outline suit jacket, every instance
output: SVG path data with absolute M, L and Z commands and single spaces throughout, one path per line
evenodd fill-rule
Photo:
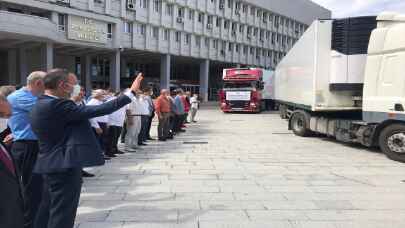
M 59 99 L 45 95 L 39 98 L 31 113 L 31 126 L 39 141 L 40 150 L 34 170 L 37 173 L 47 173 L 62 172 L 67 169 L 87 167 L 103 165 L 104 161 L 101 148 L 91 127 L 89 119 L 109 114 L 132 102 L 130 97 L 123 95 L 114 100 L 98 106 L 77 106 L 73 101 L 64 99 Z
M 23 228 L 24 222 L 23 201 L 21 187 L 20 183 L 16 175 L 12 174 L 0 160 L 0 228 Z

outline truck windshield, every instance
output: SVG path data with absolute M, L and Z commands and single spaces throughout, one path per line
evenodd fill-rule
M 255 88 L 255 84 L 257 83 L 254 82 L 228 82 L 224 83 L 224 88 L 227 89 L 236 89 L 247 88 L 252 89 L 250 88 Z

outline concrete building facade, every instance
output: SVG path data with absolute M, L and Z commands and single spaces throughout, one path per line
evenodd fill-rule
M 321 18 L 330 18 L 331 12 L 308 0 L 126 0 L 0 0 L 0 69 L 2 69 L 0 84 L 24 84 L 28 73 L 34 70 L 44 70 L 57 67 L 64 68 L 76 73 L 88 90 L 95 87 L 111 88 L 117 90 L 128 85 L 136 72 L 141 71 L 145 73 L 147 83 L 156 87 L 167 88 L 176 85 L 201 94 L 205 100 L 214 93 L 210 90 L 218 87 L 221 77 L 221 70 L 225 67 L 234 67 L 253 66 L 265 68 L 273 68 L 295 43 L 314 19 Z

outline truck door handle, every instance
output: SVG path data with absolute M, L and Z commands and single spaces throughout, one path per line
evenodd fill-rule
M 403 112 L 404 110 L 404 108 L 402 104 L 397 103 L 397 104 L 394 105 L 394 110 L 397 111 Z

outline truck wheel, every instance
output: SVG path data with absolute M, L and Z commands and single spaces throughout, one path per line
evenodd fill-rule
M 401 124 L 394 124 L 390 126 L 389 126 L 382 130 L 379 137 L 379 145 L 383 153 L 385 153 L 387 157 L 391 159 L 396 161 L 405 162 L 405 125 Z
M 293 130 L 294 134 L 299 136 L 304 137 L 310 136 L 311 132 L 309 129 L 309 123 L 310 115 L 305 112 L 301 111 L 297 111 L 292 114 L 290 122 L 291 129 Z

